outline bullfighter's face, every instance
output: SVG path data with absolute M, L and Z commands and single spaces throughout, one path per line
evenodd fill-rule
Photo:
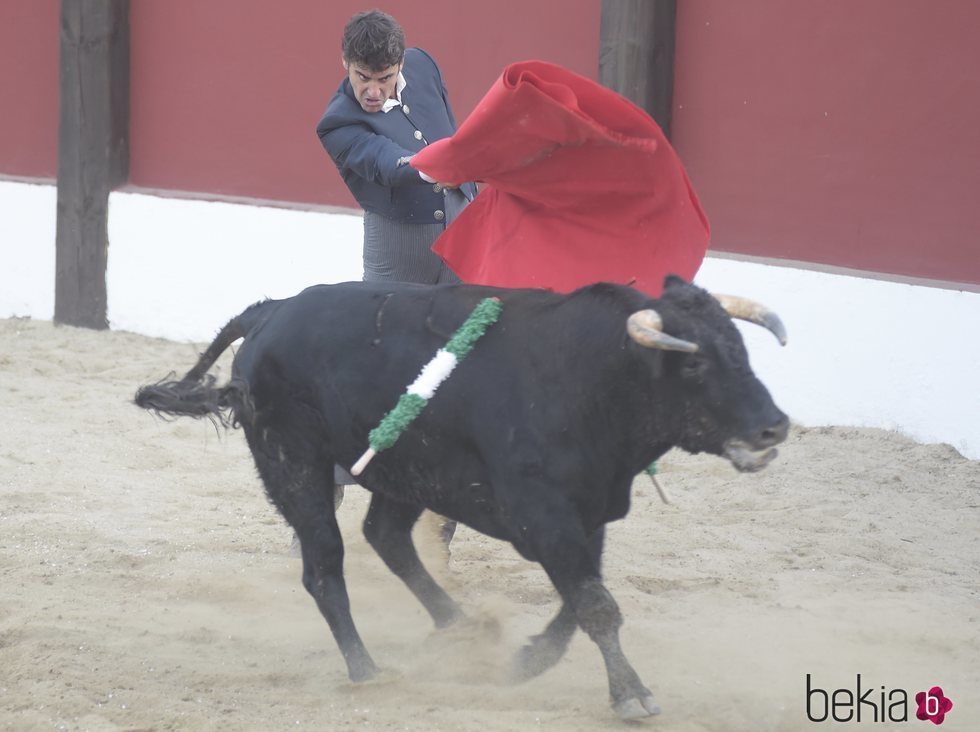
M 386 100 L 396 96 L 396 87 L 398 75 L 401 70 L 403 63 L 396 64 L 381 70 L 373 70 L 361 64 L 344 60 L 344 66 L 346 70 L 357 101 L 365 112 L 372 113 L 380 112 Z

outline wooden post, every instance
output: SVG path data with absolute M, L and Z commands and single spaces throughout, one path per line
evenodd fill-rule
M 600 83 L 618 92 L 648 112 L 658 123 L 669 139 L 673 85 L 676 0 L 601 0 L 599 78 Z
M 109 191 L 128 178 L 129 56 L 129 0 L 61 0 L 60 14 L 59 137 L 56 242 L 55 322 L 99 329 L 107 328 L 106 270 L 108 249 L 107 219 Z

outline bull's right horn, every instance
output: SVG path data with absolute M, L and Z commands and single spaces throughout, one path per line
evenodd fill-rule
M 732 318 L 741 319 L 764 327 L 774 334 L 779 341 L 781 345 L 785 346 L 787 342 L 786 330 L 777 314 L 759 303 L 747 298 L 729 295 L 713 294 L 715 298 Z
M 630 338 L 641 346 L 663 350 L 678 351 L 692 353 L 698 350 L 697 344 L 679 339 L 664 333 L 662 319 L 653 308 L 634 312 L 627 320 L 627 330 Z

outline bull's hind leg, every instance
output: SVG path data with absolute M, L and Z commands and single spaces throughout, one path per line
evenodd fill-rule
M 350 679 L 354 681 L 366 680 L 377 674 L 377 668 L 367 651 L 353 623 L 343 571 L 344 548 L 334 509 L 333 463 L 322 458 L 298 454 L 297 445 L 306 444 L 301 440 L 291 441 L 276 434 L 271 430 L 263 430 L 262 438 L 257 440 L 252 430 L 245 429 L 259 473 L 270 498 L 296 533 L 299 540 L 303 566 L 303 583 L 326 620 L 346 662 Z
M 365 537 L 392 572 L 401 579 L 428 611 L 437 627 L 442 628 L 451 624 L 461 616 L 460 608 L 438 584 L 422 564 L 411 537 L 411 530 L 422 512 L 420 507 L 394 501 L 380 494 L 373 494 L 363 528 Z
M 341 537 L 334 515 L 330 513 L 330 521 L 317 525 L 308 525 L 297 529 L 300 537 L 303 565 L 303 585 L 315 600 L 320 611 L 326 620 L 347 664 L 349 678 L 353 681 L 362 681 L 372 677 L 377 673 L 377 668 L 367 651 L 356 629 L 351 615 L 348 595 L 342 571 L 344 551 Z

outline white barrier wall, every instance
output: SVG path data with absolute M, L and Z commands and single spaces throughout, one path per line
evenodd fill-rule
M 788 329 L 788 344 L 784 349 L 761 327 L 739 323 L 754 367 L 781 406 L 795 421 L 808 425 L 851 425 L 895 429 L 923 442 L 947 442 L 972 459 L 980 456 L 980 294 L 708 257 L 695 281 L 713 292 L 746 295 L 776 309 Z
M 108 314 L 110 327 L 174 340 L 209 341 L 229 318 L 260 299 L 288 297 L 313 284 L 362 279 L 361 248 L 363 219 L 360 215 L 330 214 L 316 212 L 115 192 L 109 198 L 109 253 L 107 277 Z
M 778 311 L 789 331 L 789 345 L 783 349 L 764 329 L 740 323 L 755 368 L 785 412 L 800 424 L 871 426 L 898 430 L 922 442 L 947 442 L 968 457 L 980 460 L 980 294 L 708 257 L 696 281 L 711 291 L 750 296 Z M 232 315 L 261 298 L 289 296 L 311 284 L 360 279 L 361 216 L 168 198 L 117 192 L 110 197 L 108 291 L 109 321 L 112 328 L 176 340 L 208 341 Z M 23 316 L 49 320 L 53 316 L 55 196 L 54 187 L 0 181 L 0 317 Z
M 44 320 L 52 320 L 54 313 L 55 277 L 55 237 L 57 190 L 52 185 L 35 185 L 0 180 L 0 317 L 27 316 Z

